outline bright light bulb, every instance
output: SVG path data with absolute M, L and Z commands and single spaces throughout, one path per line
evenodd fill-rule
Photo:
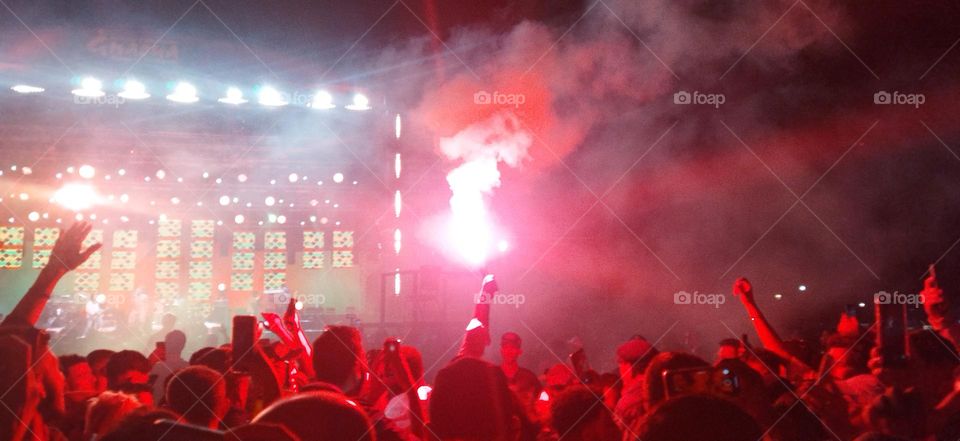
M 86 97 L 101 97 L 105 95 L 102 89 L 102 83 L 101 81 L 91 77 L 86 77 L 81 82 L 81 86 L 79 89 L 75 89 L 70 92 L 77 96 Z
M 235 216 L 234 220 L 236 224 L 242 224 L 244 221 L 244 216 L 241 214 L 239 214 Z
M 11 90 L 23 94 L 41 93 L 46 90 L 44 88 L 30 85 L 19 84 L 12 87 L 11 86 Z
M 185 82 L 179 82 L 175 87 L 173 93 L 167 96 L 168 100 L 181 103 L 193 103 L 198 101 L 197 90 L 192 84 Z
M 239 88 L 231 87 L 227 89 L 225 97 L 218 99 L 218 102 L 226 104 L 236 105 L 243 104 L 249 101 L 243 98 L 243 92 Z
M 260 91 L 258 97 L 258 101 L 261 105 L 275 107 L 284 106 L 288 104 L 281 92 L 274 88 L 269 86 L 265 86 Z
M 369 99 L 363 94 L 358 93 L 354 95 L 354 96 L 351 104 L 345 107 L 350 110 L 361 111 L 369 110 L 371 108 L 369 105 Z
M 273 206 L 276 202 L 275 198 L 273 196 L 269 196 L 265 198 L 265 205 L 269 206 Z
M 331 109 L 336 107 L 333 101 L 333 96 L 329 92 L 321 90 L 314 95 L 311 107 L 315 109 Z
M 342 183 L 344 179 L 344 175 L 342 173 L 338 172 L 333 175 L 333 179 L 335 183 Z
M 226 195 L 224 195 L 220 197 L 219 200 L 220 205 L 225 206 L 229 205 L 231 201 L 230 197 Z
M 146 92 L 146 88 L 144 84 L 135 80 L 127 80 L 124 84 L 123 91 L 117 94 L 120 97 L 125 99 L 138 100 L 149 98 L 151 96 Z
M 87 179 L 92 179 L 95 175 L 95 168 L 89 165 L 82 165 L 79 169 L 79 174 L 82 178 Z

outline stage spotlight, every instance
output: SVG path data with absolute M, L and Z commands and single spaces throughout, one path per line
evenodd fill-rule
M 33 222 L 39 221 L 40 215 L 38 212 L 35 211 L 28 213 L 28 219 Z
M 224 283 L 219 283 L 217 286 L 218 291 L 222 292 L 226 290 L 226 284 Z
M 81 87 L 77 89 L 72 90 L 72 94 L 83 97 L 101 97 L 105 95 L 104 91 L 102 89 L 102 83 L 101 81 L 91 77 L 86 77 L 81 82 Z
M 95 168 L 89 165 L 82 165 L 79 169 L 79 174 L 82 178 L 87 179 L 92 179 L 95 175 Z
M 220 205 L 225 206 L 229 205 L 231 201 L 230 197 L 226 195 L 224 195 L 220 197 L 219 200 Z
M 344 175 L 342 173 L 338 172 L 333 175 L 333 179 L 335 183 L 342 183 L 344 179 Z
M 395 118 L 395 135 L 396 139 L 400 139 L 401 135 L 402 125 L 401 117 L 399 113 L 398 113 Z
M 265 86 L 259 91 L 258 100 L 259 104 L 266 106 L 275 107 L 284 106 L 289 103 L 284 98 L 283 94 L 274 88 L 269 86 Z
M 276 223 L 277 221 L 277 216 L 274 214 L 268 214 L 268 222 L 272 223 Z
M 317 219 L 315 215 L 311 215 L 309 218 L 309 219 L 311 223 L 316 222 Z
M 126 174 L 126 170 L 124 169 L 119 169 L 117 173 L 118 175 L 123 176 Z
M 276 222 L 280 224 L 285 224 L 287 219 L 286 219 L 285 215 L 280 215 L 276 217 Z
M 273 196 L 269 196 L 265 198 L 265 205 L 269 206 L 273 206 L 274 205 L 276 201 L 274 197 Z
M 291 173 L 288 177 L 289 182 L 292 183 L 296 183 L 299 179 L 299 177 L 297 173 Z
M 242 224 L 244 221 L 244 216 L 241 214 L 239 214 L 235 216 L 234 221 L 237 224 Z
M 246 182 L 248 178 L 247 175 L 243 174 L 239 174 L 237 177 L 238 182 L 242 182 L 240 183 Z
M 315 109 L 331 109 L 336 107 L 333 101 L 333 96 L 329 92 L 321 90 L 314 95 L 311 107 Z
M 155 174 L 158 179 L 164 179 L 166 175 L 166 173 L 163 169 L 159 169 Z
M 778 293 L 777 293 L 773 296 L 775 300 L 781 300 L 782 298 L 782 294 Z
M 803 292 L 807 290 L 807 286 L 805 285 L 799 285 L 798 290 L 802 292 Z
M 126 194 L 121 194 L 119 198 L 122 203 L 127 203 L 129 200 L 129 196 Z
M 218 99 L 218 102 L 226 104 L 237 105 L 243 104 L 249 102 L 243 98 L 243 92 L 239 88 L 231 87 L 227 89 L 225 97 Z
M 12 87 L 10 89 L 18 93 L 25 94 L 40 93 L 45 91 L 45 89 L 41 87 L 19 84 Z
M 859 304 L 858 302 L 858 307 L 862 308 L 866 307 L 866 304 L 864 302 L 860 302 Z
M 64 207 L 73 211 L 79 211 L 88 209 L 98 202 L 99 197 L 93 187 L 83 184 L 71 183 L 65 185 L 55 192 L 54 197 L 54 202 L 59 204 Z
M 123 90 L 117 95 L 120 97 L 125 99 L 138 100 L 149 98 L 150 94 L 146 92 L 146 88 L 144 84 L 135 80 L 127 80 L 124 84 Z
M 29 194 L 23 192 L 19 194 L 19 199 L 23 201 L 29 200 Z
M 180 103 L 194 103 L 198 101 L 197 91 L 195 87 L 189 83 L 185 82 L 179 82 L 175 87 L 173 93 L 166 97 L 168 100 Z
M 294 305 L 296 310 L 302 310 L 304 305 L 302 301 L 298 300 L 297 300 Z
M 171 199 L 171 203 L 174 205 L 176 205 L 180 203 L 180 199 L 177 197 L 172 197 Z
M 320 219 L 320 223 L 323 224 L 327 224 L 329 221 L 330 220 L 326 217 L 321 217 Z
M 25 166 L 21 168 L 21 170 L 22 174 L 27 175 L 31 175 L 32 173 L 32 168 L 28 166 Z
M 350 104 L 345 107 L 350 110 L 363 111 L 371 109 L 369 105 L 369 99 L 363 94 L 358 93 L 354 95 L 351 105 Z
M 204 171 L 201 176 L 202 176 L 203 179 L 208 179 L 210 175 L 209 176 L 209 172 Z
M 497 247 L 500 252 L 503 253 L 509 250 L 509 242 L 505 240 L 500 240 L 498 243 Z

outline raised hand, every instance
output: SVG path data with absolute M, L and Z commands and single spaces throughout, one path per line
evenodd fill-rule
M 747 302 L 753 302 L 753 295 L 752 286 L 748 279 L 744 277 L 739 277 L 735 282 L 733 286 L 733 292 L 734 296 L 739 297 L 742 301 Z
M 75 269 L 85 262 L 95 252 L 101 248 L 102 244 L 98 243 L 91 246 L 85 250 L 82 249 L 83 242 L 92 229 L 92 225 L 86 222 L 78 222 L 73 224 L 70 228 L 61 234 L 53 247 L 49 261 L 47 265 L 48 267 L 65 271 L 70 271 Z

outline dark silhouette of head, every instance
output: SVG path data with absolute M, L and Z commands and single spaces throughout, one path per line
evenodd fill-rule
M 668 400 L 656 407 L 640 421 L 635 431 L 636 438 L 645 441 L 756 441 L 762 438 L 763 432 L 751 416 L 734 404 L 724 399 L 703 395 L 689 395 Z
M 123 383 L 146 383 L 148 380 L 148 375 L 150 368 L 150 364 L 146 357 L 137 351 L 129 350 L 122 350 L 111 355 L 106 364 L 105 369 L 108 390 L 116 390 Z
M 586 387 L 582 386 L 576 386 L 566 390 L 553 399 L 551 403 L 551 425 L 555 432 L 560 435 L 562 440 L 575 441 L 588 441 L 617 440 L 621 439 L 621 434 L 611 412 L 604 404 L 601 397 Z
M 202 366 L 190 366 L 174 373 L 168 381 L 165 398 L 170 408 L 181 415 L 184 420 L 190 423 L 212 428 L 216 428 L 229 409 L 229 401 L 226 394 L 226 382 L 222 375 L 212 369 Z
M 345 326 L 328 326 L 324 332 L 313 342 L 313 362 L 317 381 L 330 383 L 340 387 L 348 396 L 358 393 L 363 381 L 366 369 L 361 333 L 356 328 Z
M 329 441 L 375 441 L 375 433 L 365 412 L 354 402 L 342 394 L 331 392 L 305 392 L 277 401 L 265 409 L 254 419 L 254 423 L 266 423 L 279 425 L 285 428 L 302 440 Z
M 507 384 L 506 377 L 499 367 L 474 357 L 461 357 L 438 372 L 430 399 L 431 431 L 444 440 L 450 439 L 476 441 L 504 440 L 510 437 L 514 414 L 513 398 Z

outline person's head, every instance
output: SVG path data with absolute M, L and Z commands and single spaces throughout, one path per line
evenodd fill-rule
M 690 354 L 678 352 L 665 352 L 657 355 L 650 362 L 644 375 L 645 407 L 649 409 L 663 401 L 667 398 L 663 380 L 663 372 L 670 370 L 696 368 L 705 368 L 710 366 L 708 363 L 700 358 Z
M 95 391 L 97 381 L 86 358 L 82 356 L 74 354 L 59 357 L 60 368 L 66 380 L 66 392 L 81 391 Z
M 348 395 L 353 395 L 359 392 L 366 373 L 366 366 L 361 334 L 356 328 L 345 326 L 328 326 L 324 332 L 313 342 L 313 362 L 316 375 L 316 380 L 333 384 L 339 387 Z
M 107 387 L 106 365 L 110 357 L 116 352 L 106 349 L 99 349 L 89 352 L 86 357 L 94 376 L 96 377 L 96 392 L 103 392 Z
M 164 397 L 169 407 L 181 415 L 186 422 L 212 428 L 216 428 L 229 409 L 229 402 L 226 391 L 226 382 L 223 376 L 211 369 L 203 366 L 190 366 L 174 373 L 168 381 Z
M 843 380 L 861 374 L 868 372 L 867 365 L 867 354 L 870 352 L 860 342 L 865 342 L 870 341 L 865 339 L 858 339 L 856 335 L 847 335 L 835 334 L 825 339 L 825 345 L 826 351 L 824 355 L 827 359 L 827 366 L 831 366 L 829 373 L 834 380 Z
M 146 357 L 137 351 L 129 350 L 122 350 L 111 355 L 106 364 L 105 370 L 108 389 L 115 390 L 123 383 L 140 383 L 144 384 L 148 382 L 148 375 L 150 368 L 150 364 Z
M 735 359 L 740 358 L 744 351 L 743 347 L 739 339 L 732 338 L 728 338 L 720 341 L 716 357 L 716 362 L 718 362 L 729 359 Z
M 577 377 L 568 365 L 561 363 L 557 363 L 547 369 L 544 376 L 545 382 L 545 387 L 549 395 L 553 396 L 560 393 L 570 386 L 576 383 Z
M 374 366 L 371 366 L 371 370 L 376 376 L 378 381 L 382 381 L 385 387 L 395 394 L 402 393 L 405 381 L 401 381 L 401 376 L 406 374 L 391 367 L 391 364 L 385 363 L 382 352 L 375 359 Z M 415 386 L 419 384 L 422 380 L 423 374 L 423 366 L 422 357 L 419 351 L 415 347 L 404 345 L 400 345 L 400 354 L 410 371 Z
M 656 407 L 641 420 L 634 431 L 637 438 L 646 441 L 758 441 L 765 435 L 757 423 L 751 416 L 734 404 L 724 399 L 703 395 L 688 395 L 667 400 Z
M 475 441 L 500 440 L 508 439 L 513 429 L 514 417 L 511 393 L 506 384 L 506 377 L 499 367 L 474 357 L 461 357 L 439 371 L 436 377 L 429 403 L 430 431 L 442 440 Z
M 576 386 L 565 391 L 551 401 L 551 426 L 554 430 L 563 440 L 576 441 L 617 440 L 621 439 L 621 433 L 611 413 L 599 396 L 585 386 Z
M 186 336 L 181 330 L 174 330 L 167 333 L 164 340 L 165 344 L 165 355 L 167 360 L 178 358 L 180 358 L 186 343 Z
M 618 347 L 616 352 L 619 372 L 621 379 L 625 387 L 629 387 L 637 381 L 641 379 L 646 368 L 649 363 L 659 352 L 646 340 L 643 337 L 635 336 L 625 343 Z
M 194 353 L 191 357 L 189 363 L 192 365 L 200 365 L 208 367 L 224 375 L 229 371 L 231 363 L 231 354 L 228 349 L 220 348 L 204 348 Z
M 177 320 L 176 316 L 170 313 L 167 313 L 162 316 L 161 321 L 162 328 L 166 330 L 172 330 L 176 324 Z
M 105 391 L 91 401 L 87 408 L 84 425 L 84 439 L 90 439 L 95 436 L 97 440 L 116 428 L 123 418 L 143 405 L 133 396 L 117 392 Z
M 331 441 L 374 441 L 375 432 L 365 412 L 354 402 L 341 394 L 332 392 L 306 392 L 282 399 L 270 405 L 254 418 L 253 423 L 266 423 L 280 425 L 302 440 Z
M 520 336 L 513 332 L 507 332 L 502 335 L 500 345 L 500 352 L 503 363 L 508 364 L 515 364 L 522 353 L 522 340 Z

